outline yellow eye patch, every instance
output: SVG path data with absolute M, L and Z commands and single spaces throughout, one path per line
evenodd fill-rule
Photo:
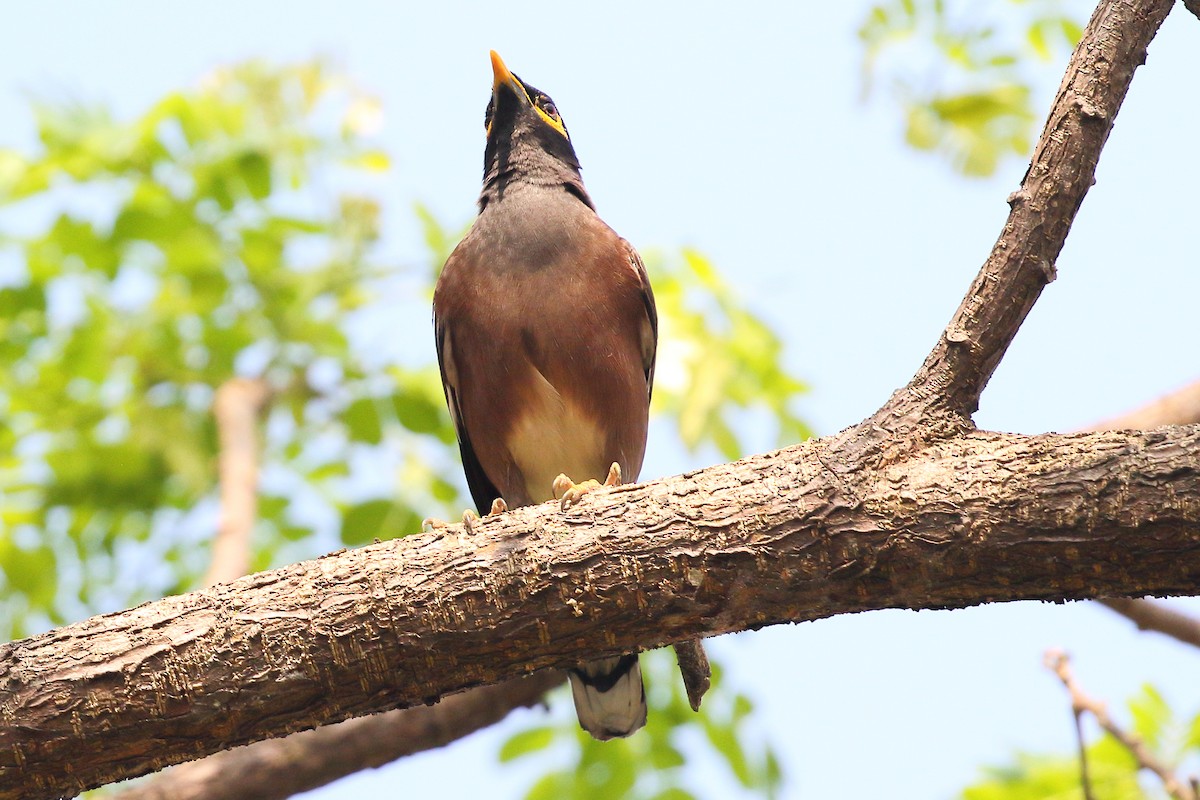
M 551 127 L 565 137 L 570 139 L 561 120 L 556 113 L 553 117 L 539 106 L 534 104 L 534 108 L 542 119 Z

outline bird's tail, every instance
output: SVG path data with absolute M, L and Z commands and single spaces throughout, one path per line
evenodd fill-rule
M 581 727 L 599 740 L 628 736 L 645 725 L 647 714 L 645 694 L 637 654 L 628 655 L 592 661 L 570 671 L 569 676 L 577 714 Z

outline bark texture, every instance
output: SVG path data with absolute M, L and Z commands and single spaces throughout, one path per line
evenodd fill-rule
M 1020 436 L 976 431 L 969 420 L 980 393 L 1042 288 L 1054 276 L 1054 265 L 1131 79 L 1171 4 L 1170 0 L 1104 0 L 1096 10 L 1073 57 L 1004 230 L 963 303 L 914 380 L 870 419 L 836 436 L 666 480 L 597 493 L 564 514 L 554 503 L 524 508 L 478 523 L 329 556 L 90 620 L 0 647 L 0 798 L 59 797 L 245 743 L 368 713 L 434 701 L 447 694 L 543 669 L 719 633 L 876 608 L 949 608 L 991 601 L 1194 593 L 1200 569 L 1200 426 L 1067 435 Z
M 443 695 L 548 667 L 725 632 L 877 608 L 948 608 L 993 601 L 1193 593 L 1200 577 L 1200 426 L 1144 432 L 1022 436 L 978 432 L 928 447 L 912 458 L 873 470 L 839 462 L 824 440 L 659 482 L 596 494 L 565 514 L 553 502 L 489 519 L 469 532 L 460 527 L 344 552 L 90 620 L 0 647 L 0 743 L 1 797 L 52 797 L 270 736 L 379 710 L 430 702 Z
M 261 741 L 168 769 L 153 779 L 116 794 L 117 800 L 223 800 L 243 797 L 246 786 L 264 800 L 287 797 L 387 761 L 451 742 L 497 721 L 514 709 L 535 702 L 539 681 L 546 690 L 561 683 L 561 674 L 540 671 L 532 676 L 491 687 L 480 687 L 445 699 L 434 706 L 395 710 L 298 733 L 285 738 Z M 1200 381 L 1184 387 L 1145 406 L 1089 428 L 1093 431 L 1158 427 L 1165 425 L 1200 423 Z M 1108 598 L 1100 603 L 1134 621 L 1142 629 L 1166 634 L 1200 648 L 1200 625 L 1191 617 L 1147 600 Z M 675 645 L 685 682 L 694 708 L 707 688 L 708 666 L 703 650 L 686 642 Z

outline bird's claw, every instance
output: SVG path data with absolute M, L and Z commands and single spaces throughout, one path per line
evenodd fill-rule
M 438 530 L 444 530 L 452 524 L 442 519 L 431 517 L 424 518 L 421 524 L 422 532 L 432 532 Z M 473 509 L 467 509 L 463 511 L 461 521 L 468 532 L 473 532 L 473 524 L 481 519 Z M 496 507 L 495 501 L 493 504 L 493 512 Z M 498 502 L 504 502 L 498 499 Z
M 620 485 L 622 481 L 621 467 L 617 462 L 612 462 L 608 474 L 603 484 L 593 478 L 576 485 L 567 475 L 561 473 L 555 478 L 552 488 L 554 497 L 560 500 L 560 509 L 565 511 L 587 494 L 601 487 L 611 487 Z

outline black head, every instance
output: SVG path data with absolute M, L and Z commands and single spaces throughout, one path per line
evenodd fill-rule
M 590 205 L 583 187 L 579 164 L 569 134 L 553 100 L 545 93 L 525 82 L 509 71 L 497 53 L 492 50 L 491 59 L 494 75 L 493 90 L 485 114 L 486 144 L 484 174 L 484 196 L 480 202 L 486 203 L 490 194 L 502 195 L 507 184 L 515 180 L 544 185 L 560 185 Z

